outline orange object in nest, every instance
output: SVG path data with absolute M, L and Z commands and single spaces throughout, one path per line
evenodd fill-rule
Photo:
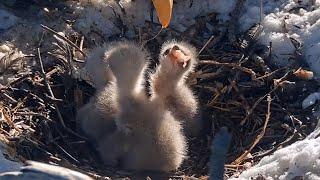
M 164 28 L 168 27 L 169 24 L 171 19 L 173 3 L 173 0 L 152 0 L 158 16 L 160 22 L 162 26 L 162 28 Z

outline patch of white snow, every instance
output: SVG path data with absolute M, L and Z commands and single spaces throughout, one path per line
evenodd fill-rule
M 9 12 L 4 10 L 0 9 L 0 31 L 3 30 L 5 30 L 15 25 L 18 19 L 18 18 Z
M 16 162 L 15 162 L 8 160 L 5 158 L 3 153 L 5 152 L 4 144 L 0 142 L 0 173 L 11 171 L 15 171 L 19 170 L 22 165 L 20 163 Z
M 267 179 L 271 180 L 276 179 L 285 180 L 294 179 L 294 177 L 302 177 L 305 179 L 317 179 L 320 175 L 320 135 L 320 129 L 319 127 L 305 139 L 294 143 L 282 149 L 278 150 L 272 155 L 262 158 L 260 162 L 255 166 L 245 171 L 237 178 L 230 178 L 233 179 L 241 179 L 245 180 L 257 177 L 261 175 Z
M 295 49 L 290 39 L 292 38 L 302 43 L 303 47 L 302 52 L 305 58 L 305 60 L 309 65 L 311 70 L 318 76 L 320 75 L 320 0 L 281 0 L 277 1 L 271 0 L 262 0 L 263 6 L 262 24 L 264 28 L 263 32 L 259 40 L 262 44 L 267 45 L 272 44 L 273 61 L 280 66 L 284 66 L 287 64 L 290 57 L 294 53 Z M 251 27 L 254 23 L 258 23 L 260 20 L 260 1 L 252 0 L 248 0 L 245 4 L 245 12 L 240 19 L 241 29 L 244 31 Z

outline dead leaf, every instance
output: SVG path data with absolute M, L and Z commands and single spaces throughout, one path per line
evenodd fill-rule
M 173 3 L 173 0 L 153 0 L 153 3 L 155 8 L 160 22 L 163 28 L 169 27 L 168 26 L 169 24 L 171 19 Z
M 293 74 L 299 78 L 306 80 L 309 80 L 313 78 L 313 72 L 311 71 L 305 70 L 301 68 L 298 69 L 298 70 L 293 73 Z

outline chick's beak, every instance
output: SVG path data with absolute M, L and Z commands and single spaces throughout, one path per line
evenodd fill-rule
M 180 49 L 175 46 L 170 50 L 170 51 L 168 55 L 171 61 L 174 63 L 182 64 L 182 66 L 184 69 L 187 65 L 188 61 L 190 61 L 191 57 L 188 55 L 184 54 L 184 52 L 180 50 Z

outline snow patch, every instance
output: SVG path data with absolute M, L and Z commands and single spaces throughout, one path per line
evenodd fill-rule
M 18 18 L 9 12 L 4 10 L 1 10 L 0 8 L 0 30 L 5 30 L 13 26 L 17 23 Z
M 272 41 L 272 53 L 274 54 L 273 58 L 274 62 L 280 66 L 285 66 L 288 62 L 288 60 L 295 50 L 295 48 L 291 42 L 291 38 L 295 39 L 303 44 L 302 52 L 306 61 L 309 65 L 311 70 L 318 76 L 320 75 L 320 50 L 319 52 L 320 44 L 320 0 L 316 0 L 312 1 L 308 0 L 288 0 L 270 1 L 263 0 L 263 12 L 261 24 L 264 26 L 264 30 L 259 40 L 261 44 L 268 45 Z M 260 1 L 252 0 L 248 0 L 245 4 L 245 12 L 240 19 L 241 29 L 242 31 L 246 30 L 254 24 L 260 22 Z
M 96 29 L 105 36 L 110 36 L 122 32 L 122 29 L 119 29 L 119 23 L 123 23 L 130 32 L 136 28 L 140 28 L 145 26 L 145 21 L 153 21 L 159 23 L 156 12 L 151 13 L 152 1 L 148 0 L 120 0 L 118 4 L 113 0 L 106 1 L 98 0 L 91 0 L 90 2 L 86 0 L 80 0 L 80 2 L 72 6 L 76 9 L 76 13 L 79 17 L 76 23 L 76 28 L 84 33 L 88 33 L 92 28 Z M 174 1 L 172 18 L 169 26 L 181 31 L 184 31 L 191 25 L 195 23 L 195 17 L 204 16 L 214 12 L 219 13 L 220 17 L 224 20 L 228 19 L 228 15 L 234 8 L 237 0 L 204 0 L 200 3 L 191 1 L 178 0 Z
M 255 166 L 245 171 L 237 178 L 230 178 L 233 179 L 250 179 L 261 175 L 270 180 L 277 179 L 284 180 L 289 179 L 293 179 L 300 176 L 309 179 L 318 179 L 320 175 L 320 137 L 320 129 L 319 127 L 305 139 L 294 143 L 293 144 L 282 149 L 278 150 L 272 155 L 262 158 L 260 162 Z
M 11 161 L 6 159 L 3 154 L 5 151 L 4 144 L 0 142 L 0 163 L 1 161 L 0 166 L 0 173 L 11 171 L 14 171 L 19 170 L 22 165 L 20 163 Z
M 252 0 L 246 0 L 244 13 L 240 19 L 241 30 L 244 31 L 260 21 L 264 28 L 262 33 L 259 38 L 259 42 L 268 46 L 271 42 L 272 57 L 273 63 L 282 66 L 286 66 L 289 62 L 290 57 L 294 54 L 296 48 L 293 43 L 294 40 L 302 43 L 302 56 L 316 76 L 320 77 L 320 0 L 262 0 L 263 8 L 263 13 L 261 17 L 260 12 L 260 1 Z M 320 136 L 320 122 L 318 122 L 318 128 L 305 139 L 294 143 L 289 146 L 282 149 L 278 150 L 272 155 L 262 158 L 260 162 L 255 166 L 243 172 L 238 179 L 250 179 L 261 175 L 267 179 L 293 179 L 300 176 L 306 179 L 319 179 L 320 175 Z M 309 95 L 302 103 L 302 108 L 306 108 L 314 104 L 320 97 L 320 93 L 316 92 Z M 320 117 L 318 113 L 313 115 Z
M 304 109 L 308 108 L 308 107 L 313 105 L 318 100 L 320 100 L 320 92 L 316 92 L 311 94 L 309 96 L 303 100 L 302 104 L 302 108 Z

